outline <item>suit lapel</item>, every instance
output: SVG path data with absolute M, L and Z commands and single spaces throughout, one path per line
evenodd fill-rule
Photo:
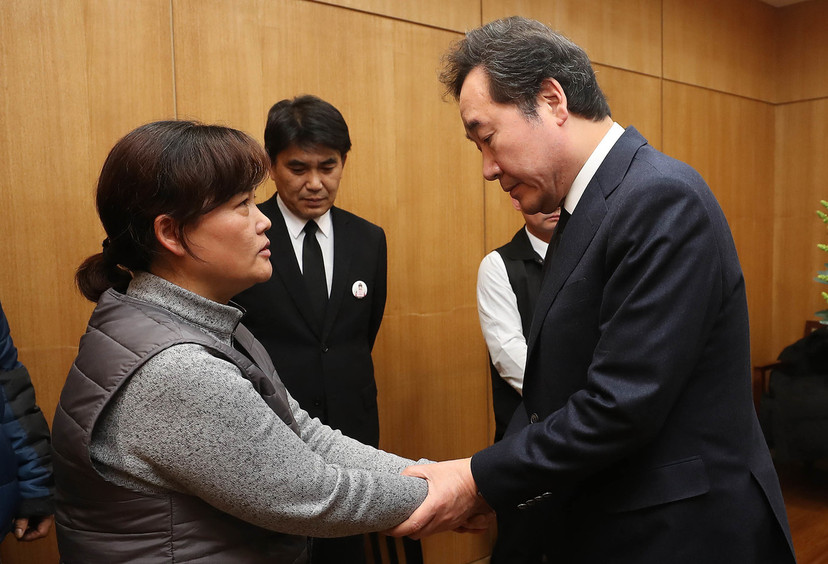
M 528 339 L 527 363 L 532 356 L 543 321 L 561 289 L 580 261 L 596 234 L 607 212 L 607 199 L 623 179 L 637 151 L 646 141 L 633 127 L 629 127 L 612 148 L 587 186 L 561 237 L 560 242 L 553 254 L 551 244 L 545 260 L 551 261 L 542 285 Z
M 353 240 L 354 236 L 351 227 L 349 218 L 340 213 L 336 207 L 331 207 L 331 214 L 334 236 L 334 264 L 332 284 L 330 295 L 323 326 L 323 339 L 329 335 L 338 311 L 342 304 L 345 294 L 350 290 L 347 286 L 349 279 L 349 273 L 352 255 L 351 251 L 358 242 Z
M 271 262 L 275 276 L 281 279 L 289 294 L 303 317 L 314 332 L 318 332 L 313 311 L 310 305 L 310 301 L 292 244 L 291 237 L 274 195 L 270 200 L 261 205 L 261 210 L 271 220 L 272 226 L 268 233 L 271 244 Z

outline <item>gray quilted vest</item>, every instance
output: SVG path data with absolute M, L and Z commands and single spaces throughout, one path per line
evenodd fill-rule
M 53 424 L 53 456 L 56 485 L 56 528 L 61 559 L 67 564 L 139 562 L 144 563 L 169 563 L 174 562 L 299 564 L 307 561 L 306 538 L 262 529 L 220 511 L 196 497 L 175 493 L 154 496 L 134 491 L 107 481 L 95 469 L 90 459 L 89 448 L 92 431 L 100 415 L 113 396 L 148 359 L 169 347 L 184 343 L 199 344 L 236 365 L 277 415 L 298 434 L 298 429 L 289 407 L 286 392 L 263 348 L 241 324 L 235 332 L 236 339 L 255 363 L 239 352 L 190 325 L 169 311 L 126 296 L 111 289 L 102 295 L 80 342 L 78 355 L 70 371 L 60 398 Z

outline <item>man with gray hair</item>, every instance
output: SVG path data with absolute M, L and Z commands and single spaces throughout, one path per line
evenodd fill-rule
M 441 80 L 458 103 L 466 134 L 482 153 L 484 178 L 499 183 L 528 213 L 549 212 L 562 205 L 561 218 L 546 255 L 544 276 L 529 335 L 523 392 L 527 425 L 510 431 L 501 441 L 467 459 L 410 468 L 405 473 L 429 479 L 429 498 L 394 534 L 421 536 L 448 529 L 476 527 L 481 512 L 528 508 L 542 522 L 547 553 L 568 564 L 761 563 L 794 562 L 793 548 L 778 480 L 754 412 L 751 396 L 748 315 L 744 279 L 726 218 L 707 185 L 694 169 L 655 150 L 632 126 L 626 129 L 614 122 L 585 51 L 539 22 L 516 17 L 496 21 L 468 33 L 447 55 Z

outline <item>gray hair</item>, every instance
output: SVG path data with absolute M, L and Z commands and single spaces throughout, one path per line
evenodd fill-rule
M 490 95 L 495 102 L 514 104 L 529 118 L 537 117 L 537 97 L 544 79 L 553 78 L 560 83 L 567 98 L 569 112 L 597 122 L 611 115 L 609 106 L 599 86 L 589 59 L 584 50 L 563 36 L 537 21 L 517 16 L 494 21 L 466 33 L 465 37 L 453 45 L 443 58 L 444 67 L 439 78 L 446 90 L 446 94 L 458 99 L 467 76 L 474 68 L 481 67 L 490 79 Z

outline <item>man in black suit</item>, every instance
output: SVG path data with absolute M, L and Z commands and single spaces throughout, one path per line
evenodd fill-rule
M 708 186 L 692 168 L 653 149 L 637 131 L 614 123 L 585 51 L 543 25 L 523 18 L 508 18 L 469 32 L 447 56 L 442 81 L 456 98 L 467 135 L 482 152 L 484 177 L 497 181 L 529 213 L 564 208 L 546 257 L 545 273 L 529 336 L 523 395 L 527 424 L 470 459 L 410 468 L 405 472 L 429 478 L 429 499 L 394 533 L 421 535 L 459 526 L 488 505 L 496 510 L 530 507 L 543 523 L 548 556 L 566 563 L 676 564 L 794 563 L 793 549 L 778 480 L 752 406 L 748 319 L 744 278 L 726 219 Z
M 270 109 L 264 137 L 277 193 L 259 207 L 273 223 L 269 232 L 273 277 L 235 297 L 234 301 L 246 309 L 245 324 L 268 351 L 281 378 L 290 393 L 309 414 L 350 437 L 376 447 L 379 441 L 377 394 L 371 353 L 383 316 L 386 298 L 387 248 L 383 229 L 333 205 L 351 144 L 346 121 L 334 106 L 312 95 L 278 102 Z M 342 539 L 313 539 L 312 563 L 356 563 L 364 561 L 362 536 Z

